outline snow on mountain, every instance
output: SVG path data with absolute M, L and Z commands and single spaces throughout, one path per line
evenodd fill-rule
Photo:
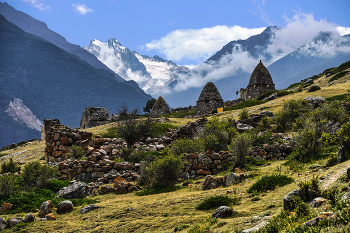
M 133 80 L 138 83 L 143 90 L 147 90 L 149 88 L 148 85 L 151 79 L 150 75 L 147 71 L 145 66 L 139 61 L 127 47 L 122 46 L 120 42 L 116 39 L 112 38 L 105 43 L 96 39 L 92 41 L 89 46 L 83 48 L 97 57 L 97 59 L 103 63 L 110 69 L 122 77 L 127 80 Z
M 127 80 L 133 80 L 147 93 L 153 95 L 157 95 L 162 92 L 166 92 L 168 85 L 176 79 L 178 74 L 189 72 L 189 68 L 182 66 L 178 66 L 171 61 L 165 60 L 158 56 L 150 57 L 145 55 L 141 55 L 135 51 L 131 52 L 127 47 L 122 46 L 120 42 L 116 39 L 110 39 L 105 43 L 96 39 L 91 42 L 89 46 L 83 48 L 94 55 L 110 69 Z

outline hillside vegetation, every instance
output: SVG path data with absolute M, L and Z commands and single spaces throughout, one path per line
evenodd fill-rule
M 212 116 L 208 116 L 208 122 L 196 141 L 184 141 L 173 142 L 172 147 L 156 153 L 142 152 L 148 167 L 146 171 L 151 180 L 162 180 L 163 176 L 159 176 L 159 171 L 166 162 L 176 164 L 183 151 L 188 152 L 194 147 L 201 152 L 208 150 L 231 150 L 236 157 L 234 163 L 230 164 L 227 171 L 214 175 L 215 179 L 231 173 L 245 174 L 245 178 L 228 187 L 220 186 L 216 189 L 202 190 L 203 178 L 192 179 L 190 185 L 182 186 L 183 180 L 173 179 L 174 185 L 166 185 L 145 180 L 139 183 L 144 190 L 125 194 L 103 194 L 95 193 L 87 198 L 74 201 L 74 210 L 66 214 L 57 214 L 54 209 L 53 213 L 57 219 L 53 221 L 22 223 L 10 228 L 6 228 L 3 232 L 17 231 L 22 232 L 137 232 L 238 232 L 255 226 L 264 221 L 270 221 L 267 226 L 260 228 L 258 232 L 346 232 L 350 231 L 348 202 L 341 202 L 340 198 L 348 192 L 349 180 L 346 175 L 347 168 L 350 167 L 350 117 L 339 100 L 350 101 L 349 65 L 345 64 L 338 68 L 328 69 L 312 81 L 322 88 L 314 92 L 307 92 L 308 87 L 300 83 L 288 89 L 289 93 L 262 104 L 240 109 L 236 109 Z M 20 165 L 22 175 L 30 162 L 38 162 L 43 166 L 47 164 L 45 160 L 45 141 L 30 141 L 12 149 L 6 148 L 0 152 L 0 164 L 8 164 L 11 158 Z M 287 140 L 271 138 L 273 133 L 282 133 L 295 141 L 295 150 L 284 160 L 257 160 L 246 155 L 246 150 L 265 145 L 282 144 Z M 11 195 L 18 198 L 18 202 L 25 200 L 29 194 L 36 200 L 35 193 L 41 193 L 41 202 L 46 198 L 54 198 L 53 192 L 66 184 L 56 181 L 53 173 L 43 184 L 24 189 L 23 175 L 17 177 Z M 245 117 L 241 112 L 260 113 L 262 107 L 267 111 L 272 111 L 276 117 L 266 117 L 254 128 L 241 134 L 232 123 Z M 23 208 L 15 212 L 4 212 L 0 216 L 6 220 L 10 217 L 18 216 L 23 217 L 31 211 L 37 215 L 40 206 L 33 201 L 32 208 Z M 299 187 L 302 191 L 301 198 L 295 198 L 290 210 L 283 212 L 283 199 L 285 195 Z M 334 216 L 311 227 L 300 227 L 304 223 L 319 216 L 324 212 L 332 212 Z M 223 218 L 210 218 L 216 209 L 222 205 L 227 205 L 233 209 L 233 214 Z M 109 129 L 118 127 L 117 122 L 88 129 L 95 135 L 107 133 Z M 328 100 L 315 109 L 303 99 L 308 96 L 313 97 L 321 96 Z M 319 208 L 312 208 L 307 205 L 313 198 L 321 196 L 328 201 Z M 79 213 L 80 208 L 94 202 L 101 207 L 85 214 Z M 187 123 L 190 119 L 178 118 L 170 118 L 167 124 L 181 126 Z M 10 200 L 10 193 L 0 195 L 1 201 Z M 340 147 L 344 148 L 343 156 L 338 159 L 338 151 Z M 125 160 L 129 158 L 125 149 L 123 156 Z M 343 72 L 340 78 L 332 78 Z M 53 207 L 57 207 L 57 199 Z

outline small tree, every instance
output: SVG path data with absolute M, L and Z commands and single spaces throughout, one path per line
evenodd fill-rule
M 149 100 L 148 100 L 145 107 L 143 107 L 143 112 L 147 113 L 151 113 L 149 112 L 153 109 L 152 108 L 156 101 L 157 100 L 153 98 Z
M 236 157 L 234 165 L 234 168 L 244 168 L 245 166 L 245 160 L 249 153 L 249 150 L 251 146 L 252 142 L 251 136 L 249 134 L 245 133 L 238 135 L 237 137 L 233 139 L 232 143 L 229 148 Z
M 6 196 L 12 193 L 13 189 L 14 188 L 16 183 L 16 179 L 14 175 L 3 175 L 1 176 L 0 177 L 0 195 L 2 195 Z
M 38 162 L 30 162 L 25 165 L 25 166 L 23 170 L 22 177 L 24 187 L 28 190 L 29 189 L 33 187 L 43 187 L 48 183 L 50 179 L 55 178 L 59 175 L 58 171 L 56 168 L 52 168 L 47 165 L 42 165 Z
M 240 121 L 249 119 L 249 112 L 247 108 L 243 108 L 241 112 L 238 114 L 239 118 Z

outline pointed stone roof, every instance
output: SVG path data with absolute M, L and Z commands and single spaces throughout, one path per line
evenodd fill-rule
M 164 99 L 160 96 L 159 97 L 154 104 L 151 111 L 150 116 L 152 118 L 156 118 L 164 114 L 170 113 L 170 111 L 168 105 Z
M 260 59 L 260 62 L 256 67 L 251 75 L 248 86 L 258 85 L 262 85 L 273 84 L 273 81 L 271 76 L 268 70 L 263 64 Z
M 212 82 L 208 82 L 204 87 L 199 97 L 197 102 L 211 100 L 217 100 L 222 101 L 222 98 L 217 88 Z

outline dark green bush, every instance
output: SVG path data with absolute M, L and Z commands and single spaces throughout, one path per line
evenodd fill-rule
M 295 139 L 296 139 L 296 143 L 297 147 L 295 149 L 292 153 L 291 157 L 295 160 L 301 161 L 302 162 L 306 162 L 310 160 L 312 158 L 316 158 L 322 155 L 323 149 L 323 145 L 321 140 L 320 139 L 321 130 L 318 126 L 316 122 L 311 121 L 311 119 L 307 119 L 305 122 L 304 127 L 303 129 L 299 131 Z
M 150 133 L 153 137 L 154 136 L 164 135 L 169 128 L 171 129 L 175 129 L 179 127 L 176 126 L 171 124 L 165 123 L 161 123 L 157 122 L 151 125 Z
M 145 107 L 143 107 L 143 112 L 148 113 L 150 113 L 152 109 L 154 104 L 155 104 L 156 100 L 157 99 L 151 98 L 153 99 L 148 100 Z
M 277 187 L 281 187 L 291 183 L 295 180 L 291 177 L 290 177 L 283 175 L 267 175 L 262 177 L 257 181 L 248 189 L 248 193 L 253 193 L 254 191 L 259 192 L 265 192 L 268 190 L 273 190 Z
M 59 180 L 55 179 L 53 180 L 47 181 L 49 182 L 45 185 L 45 189 L 50 190 L 56 193 L 61 189 L 65 187 L 69 186 L 69 181 L 67 180 Z
M 117 130 L 118 132 L 118 129 L 114 127 L 110 127 L 112 128 L 108 128 L 107 131 L 107 132 L 100 133 L 100 136 L 104 138 L 119 138 L 118 134 Z
M 3 175 L 1 176 L 0 177 L 0 196 L 6 196 L 11 194 L 15 186 L 16 182 L 16 177 L 13 175 Z
M 172 143 L 170 151 L 173 155 L 178 156 L 184 153 L 191 153 L 200 152 L 204 151 L 204 147 L 203 142 L 204 141 L 200 140 L 195 141 L 191 139 L 178 139 Z
M 236 156 L 235 162 L 234 164 L 234 168 L 244 168 L 245 166 L 245 161 L 247 156 L 248 156 L 252 141 L 250 135 L 246 133 L 241 134 L 237 135 L 237 137 L 233 139 L 232 143 L 229 147 L 234 156 Z
M 231 141 L 237 133 L 230 120 L 220 120 L 216 117 L 214 117 L 214 118 L 207 122 L 200 137 L 201 140 L 203 140 L 204 148 L 206 150 L 212 150 L 218 152 L 223 150 L 227 150 L 229 145 Z
M 322 191 L 320 188 L 319 182 L 318 180 L 318 176 L 313 176 L 313 178 L 309 181 L 305 180 L 304 182 L 299 182 L 298 186 L 302 193 L 301 198 L 304 201 L 309 202 L 315 198 L 321 196 L 322 192 Z
M 337 135 L 338 135 L 338 139 L 341 146 L 343 146 L 346 152 L 348 157 L 350 157 L 350 122 L 346 122 L 348 123 L 343 124 L 340 130 Z
M 69 157 L 70 157 L 74 159 L 81 159 L 83 157 L 84 153 L 84 151 L 82 147 L 76 145 L 72 145 L 71 148 L 71 152 L 69 153 Z
M 182 172 L 182 169 L 184 165 L 182 160 L 180 157 L 176 157 L 172 154 L 168 155 L 163 158 L 159 158 L 153 162 L 149 168 L 147 170 L 148 175 L 150 179 L 150 183 L 152 187 L 166 187 L 175 185 L 178 179 Z
M 235 205 L 239 203 L 239 199 L 235 197 L 236 198 L 231 198 L 227 196 L 212 196 L 207 198 L 206 198 L 196 206 L 196 209 L 199 210 L 204 210 L 215 209 L 219 207 L 224 205 L 225 206 Z
M 311 116 L 315 122 L 316 120 L 320 121 L 323 120 L 327 122 L 327 121 L 334 122 L 338 122 L 342 124 L 349 121 L 349 116 L 342 105 L 343 104 L 339 101 L 331 101 L 333 102 L 323 104 L 311 114 Z M 318 117 L 312 117 L 318 114 L 319 114 L 319 119 L 316 118 Z
M 341 94 L 343 95 L 338 95 L 325 98 L 327 102 L 328 101 L 330 102 L 335 101 L 349 101 L 350 97 L 350 94 Z
M 326 189 L 322 193 L 322 197 L 323 197 L 328 200 L 331 204 L 333 206 L 335 206 L 337 204 L 338 200 L 338 197 L 337 199 L 339 192 L 340 194 L 340 190 L 338 188 L 334 187 Z
M 269 117 L 266 116 L 262 118 L 260 124 L 259 122 L 259 127 L 261 130 L 262 131 L 268 130 L 270 127 L 271 121 Z
M 302 201 L 300 197 L 296 196 L 294 197 L 293 198 L 292 205 L 292 209 L 295 211 L 295 215 L 298 217 L 308 216 L 310 213 L 310 208 L 307 204 Z
M 19 172 L 21 169 L 20 165 L 15 162 L 14 162 L 12 158 L 9 158 L 11 159 L 7 162 L 3 162 L 1 165 L 1 171 L 2 175 L 4 173 L 10 173 L 8 172 L 12 173 Z
M 45 187 L 50 181 L 50 179 L 52 179 L 56 178 L 59 174 L 57 168 L 53 168 L 48 166 L 49 165 L 42 165 L 38 162 L 29 162 L 29 163 L 25 165 L 22 175 L 21 174 L 23 184 L 25 188 L 27 190 L 34 187 Z

